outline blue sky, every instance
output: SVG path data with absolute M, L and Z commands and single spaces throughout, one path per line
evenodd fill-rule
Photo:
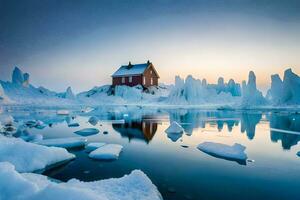
M 300 73 L 300 11 L 300 1 L 262 0 L 257 1 L 251 0 L 199 0 L 195 1 L 189 0 L 182 1 L 164 0 L 159 1 L 133 0 L 103 0 L 88 1 L 70 0 L 28 0 L 24 1 L 10 0 L 0 0 L 0 79 L 9 81 L 11 72 L 17 64 L 22 70 L 31 73 L 32 83 L 37 86 L 42 85 L 54 90 L 64 91 L 70 84 L 76 92 L 89 89 L 96 85 L 110 84 L 110 75 L 121 65 L 129 61 L 138 63 L 150 60 L 154 63 L 161 77 L 161 82 L 172 83 L 175 75 L 185 76 L 190 74 L 198 78 L 207 78 L 209 82 L 216 82 L 219 76 L 223 76 L 227 80 L 232 77 L 238 81 L 246 79 L 249 70 L 255 70 L 260 88 L 266 88 L 270 80 L 270 75 L 274 73 L 282 73 L 287 67 L 291 67 L 295 72 Z

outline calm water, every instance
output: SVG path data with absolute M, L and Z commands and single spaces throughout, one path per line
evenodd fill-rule
M 120 107 L 122 108 L 99 108 L 90 114 L 86 114 L 74 111 L 74 121 L 80 123 L 80 127 L 68 128 L 66 121 L 71 119 L 63 116 L 57 116 L 54 111 L 42 110 L 16 112 L 11 115 L 20 120 L 31 119 L 38 119 L 53 126 L 40 130 L 30 128 L 30 132 L 43 134 L 45 138 L 57 138 L 78 136 L 72 132 L 85 128 L 97 127 L 101 133 L 87 137 L 89 142 L 98 142 L 117 143 L 124 146 L 123 151 L 117 161 L 97 161 L 90 159 L 84 149 L 74 149 L 69 151 L 77 155 L 75 160 L 61 167 L 45 172 L 47 176 L 64 181 L 75 178 L 85 181 L 89 181 L 123 176 L 135 169 L 142 169 L 159 189 L 165 200 L 200 199 L 300 199 L 300 158 L 296 155 L 300 148 L 297 143 L 300 139 L 300 114 L 284 111 L 228 111 L 184 109 L 143 109 L 138 107 L 132 108 Z M 217 142 L 231 145 L 235 143 L 239 143 L 245 146 L 248 157 L 252 162 L 240 163 L 217 158 L 206 154 L 196 149 L 197 145 L 206 141 Z M 185 133 L 180 137 L 168 136 L 164 131 L 174 119 L 183 126 Z M 100 121 L 95 127 L 87 122 L 91 115 L 99 117 Z M 103 131 L 109 132 L 105 135 Z

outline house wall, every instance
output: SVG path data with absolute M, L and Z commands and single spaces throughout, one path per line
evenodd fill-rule
M 140 84 L 141 86 L 142 84 L 142 75 L 138 75 L 140 76 L 132 76 L 132 82 L 129 82 L 129 77 L 123 77 L 125 78 L 125 82 L 123 84 L 122 81 L 122 77 L 113 77 L 113 79 L 112 83 L 115 87 L 115 85 L 120 85 L 135 86 Z
M 122 77 L 113 77 L 112 80 L 112 85 L 116 86 L 117 85 L 124 85 L 131 86 L 142 85 L 146 87 L 153 86 L 158 86 L 158 78 L 153 69 L 152 64 L 151 67 L 147 68 L 144 73 L 145 74 L 141 75 L 132 76 L 132 82 L 129 82 L 129 76 L 124 76 L 126 82 L 122 83 Z M 143 80 L 145 76 L 145 82 L 144 84 Z M 152 79 L 152 84 L 151 81 L 151 77 Z

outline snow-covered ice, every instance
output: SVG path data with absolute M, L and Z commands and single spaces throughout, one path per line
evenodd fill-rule
M 46 168 L 57 164 L 66 162 L 76 157 L 75 156 L 62 148 L 52 147 L 47 147 L 36 144 L 26 142 L 21 139 L 17 138 L 10 138 L 0 135 L 0 162 L 8 162 L 12 163 L 15 167 L 17 171 L 22 172 L 30 172 L 35 171 L 42 170 Z
M 101 147 L 105 145 L 106 145 L 106 143 L 100 142 L 94 142 L 87 144 L 85 148 L 87 152 L 90 152 L 96 150 L 96 149 Z
M 83 136 L 87 136 L 94 135 L 99 133 L 99 130 L 95 128 L 84 128 L 86 129 L 82 129 L 74 132 L 76 134 Z
M 118 159 L 119 155 L 123 148 L 123 146 L 118 144 L 107 144 L 91 152 L 89 155 L 90 158 L 102 160 L 113 160 Z
M 133 170 L 131 173 L 120 178 L 113 178 L 104 180 L 89 182 L 84 182 L 74 179 L 69 180 L 68 182 L 58 183 L 54 182 L 42 175 L 38 175 L 30 173 L 20 174 L 15 170 L 13 165 L 7 162 L 0 162 L 0 199 L 8 199 L 37 200 L 41 199 L 46 200 L 53 200 L 51 199 L 62 200 L 68 199 L 77 200 L 135 200 L 139 199 L 146 200 L 162 200 L 162 197 L 156 187 L 146 175 L 141 170 Z
M 86 145 L 87 141 L 87 139 L 83 137 L 70 137 L 68 138 L 63 138 L 47 139 L 39 141 L 36 143 L 38 144 L 46 146 L 52 146 L 56 147 L 69 148 L 82 147 Z
M 246 148 L 246 147 L 240 144 L 235 143 L 235 144 L 231 146 L 229 145 L 219 143 L 209 142 L 205 142 L 198 145 L 197 148 L 203 152 L 204 152 L 215 157 L 230 160 L 236 161 L 242 164 L 246 164 L 243 162 L 245 162 L 247 158 L 247 154 L 244 152 Z

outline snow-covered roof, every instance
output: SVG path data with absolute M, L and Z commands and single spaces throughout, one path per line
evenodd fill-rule
M 132 64 L 129 68 L 129 65 L 124 65 L 119 68 L 112 76 L 113 77 L 122 76 L 135 75 L 139 75 L 144 73 L 144 72 L 150 64 L 151 63 L 143 63 L 141 64 Z

